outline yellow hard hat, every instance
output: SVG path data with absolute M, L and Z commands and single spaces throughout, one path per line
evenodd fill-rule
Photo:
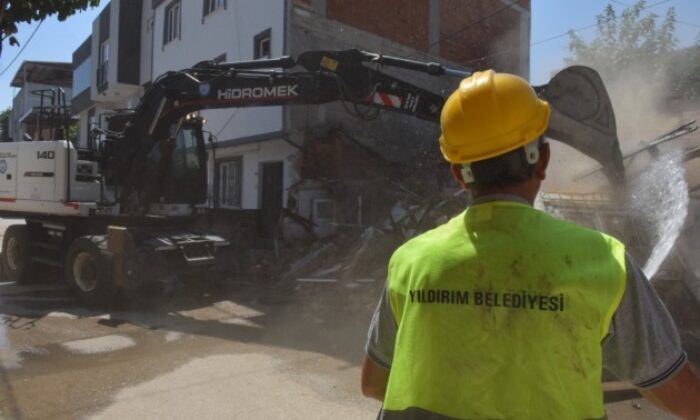
M 462 80 L 459 87 L 445 102 L 440 118 L 442 133 L 439 140 L 442 153 L 445 159 L 451 163 L 469 163 L 487 159 L 504 154 L 530 143 L 544 133 L 548 125 L 550 107 L 547 102 L 539 99 L 527 81 L 515 75 L 495 72 L 491 70 L 476 72 L 471 76 Z

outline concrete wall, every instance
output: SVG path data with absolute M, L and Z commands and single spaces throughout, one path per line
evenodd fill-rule
M 289 187 L 299 179 L 293 164 L 298 156 L 298 150 L 282 139 L 277 139 L 261 142 L 257 142 L 244 145 L 221 148 L 217 148 L 215 152 L 217 161 L 240 157 L 243 165 L 242 176 L 242 209 L 260 209 L 260 169 L 261 163 L 268 162 L 282 161 L 284 165 L 283 176 L 283 207 L 287 206 Z M 213 188 L 213 180 L 215 168 L 214 154 L 210 150 L 208 163 L 209 173 L 209 192 L 210 202 L 213 202 L 214 193 Z
M 141 17 L 141 33 L 140 64 L 140 84 L 143 85 L 152 81 L 153 75 L 152 71 L 154 55 L 155 35 L 154 29 L 155 23 L 154 14 L 155 12 L 150 1 L 143 1 Z
M 304 144 L 306 132 L 304 129 L 326 124 L 339 123 L 356 139 L 362 141 L 390 160 L 403 160 L 410 159 L 421 144 L 434 149 L 438 153 L 436 140 L 439 134 L 439 127 L 435 124 L 404 115 L 384 111 L 374 120 L 366 121 L 350 115 L 341 103 L 336 102 L 325 105 L 293 107 L 288 107 L 290 134 L 291 139 L 298 144 Z M 295 55 L 306 50 L 312 50 L 360 48 L 369 51 L 404 57 L 410 55 L 416 60 L 435 61 L 437 58 L 425 52 L 417 52 L 413 49 L 402 44 L 345 24 L 329 19 L 323 19 L 301 7 L 295 6 L 291 11 L 289 44 L 290 54 Z M 386 68 L 385 72 L 439 94 L 452 91 L 458 86 L 460 78 L 446 77 L 438 78 L 424 74 Z
M 326 14 L 328 18 L 339 21 L 354 27 L 415 49 L 427 49 L 431 23 L 429 17 L 430 0 L 354 0 L 350 3 L 345 0 L 328 0 L 326 6 Z
M 351 2 L 344 0 L 293 0 L 294 4 L 310 12 L 311 16 L 327 18 L 413 49 L 431 53 L 437 57 L 469 67 L 480 68 L 493 68 L 518 74 L 528 77 L 529 70 L 530 18 L 530 0 L 524 0 L 385 0 L 381 1 L 367 0 L 355 0 Z

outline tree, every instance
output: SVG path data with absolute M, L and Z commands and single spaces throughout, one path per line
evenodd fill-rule
M 0 112 L 0 142 L 6 142 L 10 141 L 9 120 L 11 112 L 10 108 Z
M 24 0 L 0 0 L 0 56 L 2 53 L 2 44 L 7 38 L 10 46 L 17 46 L 19 43 L 14 35 L 17 33 L 17 25 L 20 23 L 28 23 L 34 21 L 40 21 L 51 15 L 57 14 L 58 19 L 62 21 L 80 10 L 84 10 L 90 7 L 94 7 L 99 4 L 99 0 L 34 0 L 30 1 Z
M 657 15 L 649 13 L 642 17 L 642 12 L 647 8 L 646 1 L 640 0 L 634 5 L 622 11 L 618 17 L 611 4 L 607 5 L 603 13 L 597 16 L 597 35 L 592 41 L 587 42 L 573 31 L 569 31 L 569 49 L 572 55 L 566 59 L 568 64 L 584 64 L 595 68 L 604 78 L 609 80 L 625 76 L 625 72 L 630 69 L 643 69 L 651 77 L 662 75 L 665 70 L 665 66 L 678 43 L 675 33 L 675 8 L 669 8 L 661 25 L 657 25 Z
M 674 56 L 669 66 L 669 76 L 672 82 L 671 89 L 674 95 L 678 98 L 692 101 L 696 101 L 700 100 L 700 34 L 694 45 L 690 47 L 679 50 Z

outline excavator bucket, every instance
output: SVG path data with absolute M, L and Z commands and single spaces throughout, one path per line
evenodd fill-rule
M 623 160 L 617 135 L 615 116 L 611 102 L 602 80 L 595 70 L 582 66 L 571 66 L 557 73 L 547 85 L 534 87 L 541 97 L 549 102 L 552 108 L 549 127 L 546 136 L 559 141 L 574 148 L 599 162 L 608 178 L 615 184 L 622 184 L 625 178 Z

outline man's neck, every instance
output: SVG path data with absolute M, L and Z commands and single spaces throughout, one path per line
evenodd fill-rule
M 483 199 L 487 200 L 492 197 L 496 197 L 500 196 L 505 197 L 516 197 L 527 202 L 531 205 L 533 205 L 538 190 L 536 189 L 528 188 L 530 185 L 520 184 L 516 186 L 506 187 L 496 187 L 487 189 L 480 191 L 472 188 L 472 196 L 476 203 Z
M 472 205 L 482 204 L 487 203 L 498 201 L 514 202 L 527 205 L 532 207 L 532 204 L 521 196 L 517 195 L 507 194 L 489 194 L 487 195 L 482 195 L 477 198 L 473 197 Z

